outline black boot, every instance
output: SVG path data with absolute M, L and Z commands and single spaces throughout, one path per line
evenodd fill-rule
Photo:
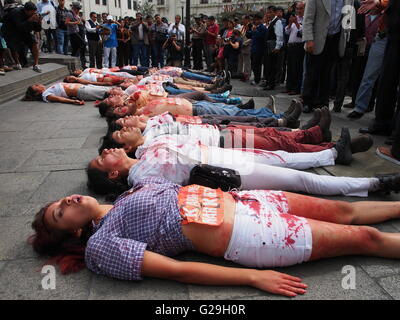
M 302 112 L 302 103 L 299 101 L 295 99 L 293 99 L 291 104 L 292 112 L 287 116 L 283 115 L 283 118 L 285 118 L 287 122 L 287 127 L 292 128 L 294 129 L 299 127 L 300 123 L 300 121 L 298 120 Z
M 320 122 L 321 116 L 321 110 L 319 109 L 314 109 L 313 117 L 305 124 L 300 128 L 303 130 L 309 129 L 315 126 Z
M 247 103 L 243 104 L 237 105 L 238 108 L 246 110 L 244 109 L 254 109 L 255 105 L 254 99 L 250 99 Z
M 373 138 L 370 135 L 366 134 L 365 135 L 361 135 L 351 140 L 351 148 L 352 154 L 361 152 L 365 152 L 369 150 L 372 146 L 374 141 L 373 142 Z
M 223 86 L 213 90 L 211 90 L 211 93 L 220 94 L 218 93 L 223 93 L 229 90 L 230 92 L 232 89 L 232 85 L 224 84 Z
M 392 191 L 396 192 L 397 194 L 400 190 L 400 175 L 399 173 L 396 173 L 392 174 L 383 174 L 375 176 L 379 179 L 379 190 L 384 192 L 388 194 Z
M 331 142 L 332 138 L 332 134 L 330 130 L 331 118 L 331 116 L 328 108 L 325 107 L 321 109 L 321 117 L 318 125 L 321 129 L 323 137 L 323 141 L 326 142 Z
M 337 152 L 337 157 L 335 161 L 336 164 L 349 165 L 352 161 L 351 142 L 351 138 L 350 133 L 348 128 L 342 128 L 340 140 L 336 143 L 335 148 Z

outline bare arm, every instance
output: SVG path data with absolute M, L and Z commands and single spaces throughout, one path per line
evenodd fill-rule
M 298 294 L 304 294 L 307 286 L 301 282 L 301 279 L 277 272 L 268 270 L 258 270 L 252 269 L 224 267 L 210 264 L 194 262 L 184 262 L 175 260 L 149 251 L 145 251 L 142 267 L 142 275 L 145 276 L 173 280 L 185 283 L 189 283 L 207 285 L 230 285 L 251 286 L 267 292 L 288 296 L 295 296 Z
M 55 102 L 65 103 L 79 105 L 84 105 L 85 102 L 84 101 L 71 99 L 57 96 L 53 95 L 49 95 L 47 98 L 48 101 Z

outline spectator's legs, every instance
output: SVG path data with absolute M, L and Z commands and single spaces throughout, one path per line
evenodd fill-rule
M 104 52 L 103 57 L 103 68 L 109 68 L 109 61 L 111 49 L 112 48 L 104 47 L 103 52 Z

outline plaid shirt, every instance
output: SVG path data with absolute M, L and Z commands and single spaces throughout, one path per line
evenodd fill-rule
M 88 240 L 85 256 L 86 266 L 95 273 L 101 274 L 124 280 L 141 280 L 141 267 L 145 250 L 151 251 L 168 256 L 172 256 L 181 252 L 194 249 L 191 241 L 183 235 L 181 227 L 181 218 L 178 207 L 177 196 L 180 186 L 161 178 L 147 178 L 137 182 L 132 189 L 121 195 L 114 204 L 114 206 L 95 228 L 95 234 Z

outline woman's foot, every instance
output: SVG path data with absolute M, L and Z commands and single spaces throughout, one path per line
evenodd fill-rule
M 237 107 L 241 109 L 245 109 L 243 110 L 250 109 L 254 109 L 255 105 L 254 99 L 250 99 L 247 103 L 238 105 Z
M 393 174 L 384 174 L 378 175 L 375 177 L 379 179 L 379 191 L 382 191 L 388 194 L 392 191 L 396 193 L 400 192 L 400 175 L 399 173 L 395 173 Z
M 275 114 L 276 114 L 275 98 L 271 95 L 268 95 L 267 98 L 267 103 L 265 107 L 269 109 Z M 290 112 L 292 112 L 291 110 Z M 289 116 L 289 113 L 288 114 Z

